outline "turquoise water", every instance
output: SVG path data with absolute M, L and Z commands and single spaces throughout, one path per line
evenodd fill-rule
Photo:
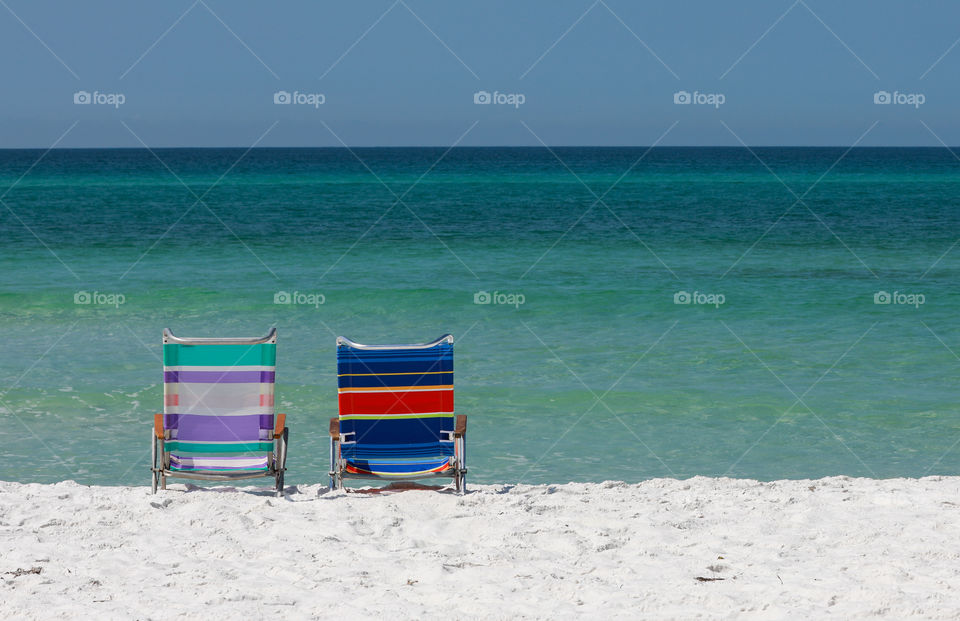
M 762 148 L 659 148 L 652 150 L 617 148 L 506 149 L 364 149 L 160 150 L 68 150 L 51 152 L 31 169 L 42 151 L 0 151 L 2 267 L 0 271 L 0 480 L 48 482 L 69 478 L 95 484 L 147 484 L 151 415 L 161 409 L 161 330 L 188 336 L 256 336 L 278 327 L 278 400 L 291 428 L 289 483 L 325 481 L 328 418 L 336 414 L 335 335 L 372 343 L 428 340 L 448 331 L 456 336 L 457 410 L 470 416 L 468 442 L 472 482 L 558 482 L 702 475 L 770 479 L 847 475 L 883 477 L 957 473 L 960 468 L 960 345 L 960 248 L 960 163 L 945 149 L 840 149 Z M 274 305 L 278 291 L 323 295 L 323 304 Z M 480 291 L 497 292 L 515 304 L 474 304 Z M 713 304 L 674 304 L 681 291 Z M 879 291 L 900 294 L 892 304 L 874 304 Z M 86 291 L 103 303 L 75 304 L 75 294 Z

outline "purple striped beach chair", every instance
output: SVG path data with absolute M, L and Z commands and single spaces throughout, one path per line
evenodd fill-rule
M 282 496 L 288 437 L 284 414 L 274 415 L 274 388 L 276 361 L 276 330 L 261 338 L 179 338 L 166 328 L 163 333 L 164 412 L 155 416 L 152 443 L 152 490 L 155 494 L 158 485 L 165 490 L 167 477 L 215 481 L 227 481 L 265 477 L 274 477 L 277 496 Z

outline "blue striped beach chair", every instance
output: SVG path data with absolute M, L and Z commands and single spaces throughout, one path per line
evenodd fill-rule
M 393 480 L 408 480 L 435 477 L 452 478 L 458 491 L 464 491 L 467 470 L 465 449 L 466 415 L 454 415 L 453 336 L 446 335 L 432 342 L 412 345 L 362 345 L 343 337 L 337 337 L 338 401 L 339 416 L 330 420 L 330 487 L 336 490 L 347 478 Z
M 164 413 L 155 415 L 152 443 L 152 490 L 155 494 L 158 484 L 166 490 L 166 477 L 219 481 L 274 477 L 277 496 L 282 496 L 288 437 L 284 414 L 274 415 L 274 389 L 276 362 L 276 329 L 263 338 L 179 338 L 166 328 L 163 333 Z

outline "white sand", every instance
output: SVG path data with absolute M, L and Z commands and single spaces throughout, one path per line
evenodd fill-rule
M 386 494 L 330 493 L 322 486 L 295 487 L 281 500 L 252 488 L 204 490 L 177 485 L 153 497 L 146 488 L 85 487 L 69 482 L 53 485 L 0 484 L 0 619 L 75 618 L 86 612 L 105 619 L 168 618 L 181 614 L 197 618 L 496 618 L 716 618 L 787 619 L 915 618 L 958 619 L 960 610 L 960 477 L 882 480 L 833 478 L 816 481 L 760 482 L 728 479 L 654 480 L 636 485 L 618 483 L 474 488 L 466 497 L 432 491 L 405 491 Z M 41 573 L 14 574 L 36 567 Z M 697 577 L 724 579 L 700 582 Z

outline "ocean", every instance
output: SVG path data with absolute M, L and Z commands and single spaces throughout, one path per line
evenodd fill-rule
M 336 415 L 335 336 L 366 343 L 424 342 L 449 332 L 456 338 L 456 410 L 468 416 L 469 483 L 555 483 L 704 475 L 776 479 L 844 475 L 883 478 L 960 472 L 960 290 L 960 161 L 946 149 L 904 148 L 480 148 L 222 149 L 0 151 L 0 440 L 0 480 L 47 483 L 67 479 L 102 485 L 148 485 L 151 418 L 162 409 L 161 332 L 167 326 L 180 336 L 257 336 L 278 328 L 277 402 L 291 427 L 287 483 L 326 482 L 328 465 L 327 419 Z

